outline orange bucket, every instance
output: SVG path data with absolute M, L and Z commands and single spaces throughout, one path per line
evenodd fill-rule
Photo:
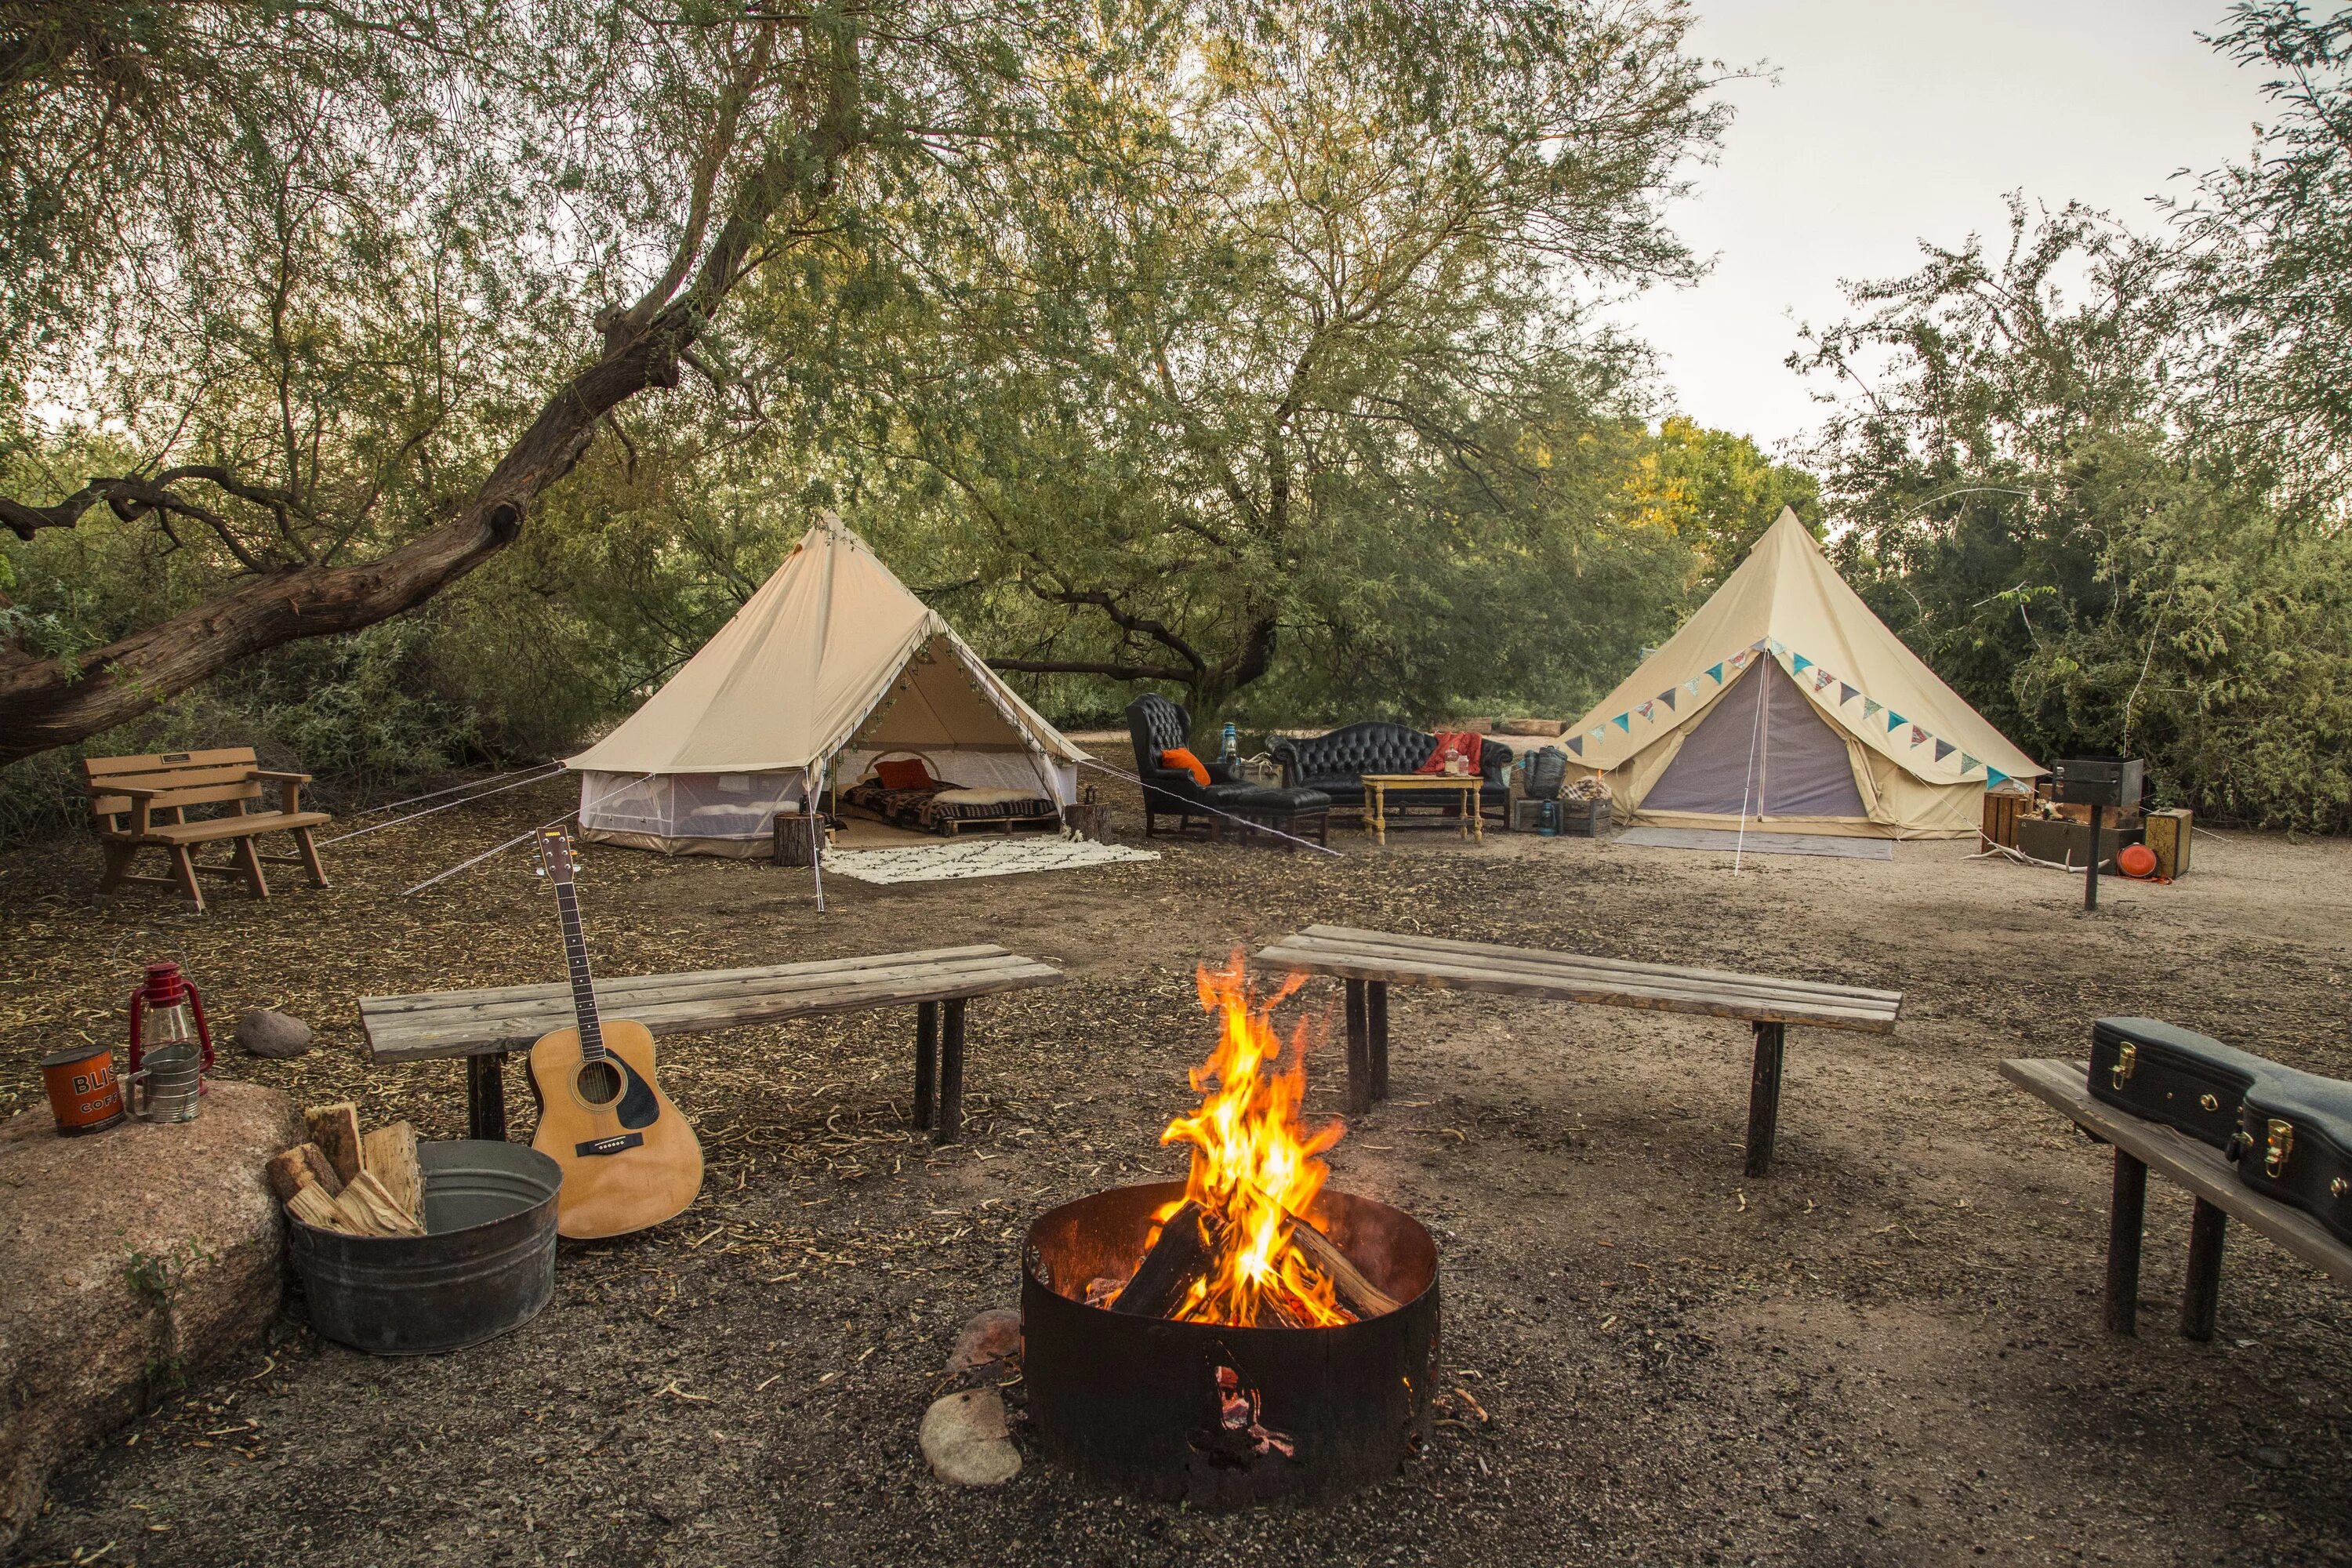
M 103 1131 L 125 1120 L 125 1110 L 121 1087 L 115 1073 L 110 1047 L 81 1047 L 55 1052 L 39 1062 L 60 1135 L 76 1136 Z

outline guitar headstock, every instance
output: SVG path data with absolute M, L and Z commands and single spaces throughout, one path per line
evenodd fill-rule
M 579 861 L 565 827 L 560 825 L 541 829 L 536 837 L 542 864 L 536 869 L 536 874 L 548 878 L 558 886 L 571 885 Z

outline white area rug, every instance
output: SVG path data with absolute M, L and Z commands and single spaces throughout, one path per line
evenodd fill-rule
M 1885 839 L 1771 832 L 1748 832 L 1743 837 L 1735 831 L 1646 826 L 1631 828 L 1614 836 L 1618 844 L 1716 851 L 1730 855 L 1738 848 L 1747 854 L 1768 854 L 1887 860 L 1894 859 L 1894 842 Z
M 871 883 L 893 883 L 992 877 L 1032 872 L 1063 870 L 1118 862 L 1158 860 L 1158 852 L 1090 841 L 1053 838 L 955 840 L 901 847 L 827 850 L 823 863 L 827 874 Z

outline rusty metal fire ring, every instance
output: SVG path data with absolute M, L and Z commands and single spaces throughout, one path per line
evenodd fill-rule
M 1410 1215 L 1379 1201 L 1326 1189 L 1312 1217 L 1376 1285 L 1403 1303 L 1396 1311 L 1335 1328 L 1234 1328 L 1122 1315 L 1070 1296 L 1097 1277 L 1131 1275 L 1140 1258 L 1153 1211 L 1184 1194 L 1181 1182 L 1113 1188 L 1052 1209 L 1032 1224 L 1023 1253 L 1024 1383 L 1038 1440 L 1048 1454 L 1088 1480 L 1137 1494 L 1211 1508 L 1335 1495 L 1388 1479 L 1426 1429 L 1440 1332 L 1436 1246 Z

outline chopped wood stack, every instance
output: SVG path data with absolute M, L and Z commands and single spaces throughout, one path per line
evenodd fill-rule
M 382 1237 L 423 1236 L 424 1188 L 414 1127 L 404 1120 L 362 1134 L 355 1104 L 344 1102 L 310 1109 L 304 1114 L 310 1141 L 281 1152 L 268 1162 L 266 1173 L 272 1190 L 291 1215 L 313 1226 L 355 1236 Z

